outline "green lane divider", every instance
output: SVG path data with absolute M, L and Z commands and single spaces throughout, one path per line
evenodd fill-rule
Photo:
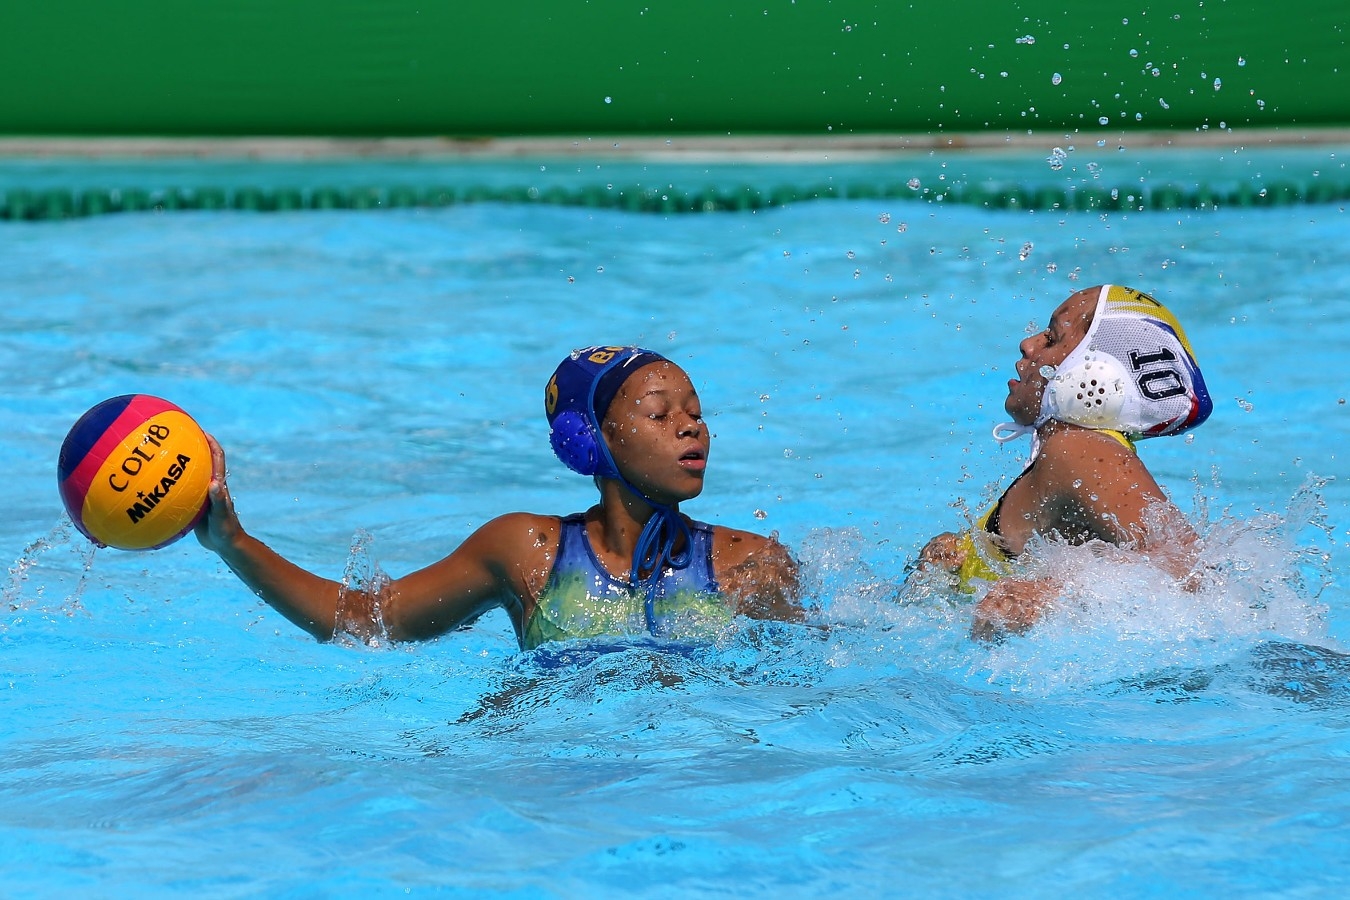
M 365 210 L 431 208 L 473 203 L 536 204 L 665 214 L 756 210 L 825 199 L 861 200 L 868 199 L 958 204 L 1000 210 L 1127 211 L 1273 207 L 1350 201 L 1350 183 L 1319 179 L 1310 182 L 1274 181 L 1267 184 L 1241 183 L 1228 187 L 1163 184 L 1124 189 L 1080 186 L 1067 188 L 994 183 L 956 185 L 940 190 L 916 190 L 906 183 L 860 183 L 844 185 L 787 185 L 771 188 L 748 186 L 694 190 L 596 185 L 579 187 L 471 186 L 303 188 L 223 187 L 148 189 L 10 189 L 0 195 L 0 219 L 15 221 L 50 221 L 118 213 L 233 210 L 258 213 L 315 210 Z

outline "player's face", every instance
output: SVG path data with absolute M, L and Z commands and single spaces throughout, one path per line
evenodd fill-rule
M 1016 377 L 1009 380 L 1005 409 L 1018 424 L 1032 425 L 1040 414 L 1042 398 L 1048 379 L 1044 372 L 1059 366 L 1085 337 L 1095 311 L 1096 301 L 1100 288 L 1094 287 L 1073 294 L 1053 312 L 1046 329 L 1024 339 L 1019 345 L 1022 356 L 1015 364 Z
M 699 398 L 687 374 L 674 363 L 659 361 L 643 366 L 626 380 L 612 402 L 601 428 L 617 467 L 639 491 L 657 502 L 672 505 L 696 496 L 701 492 L 710 448 L 710 435 L 703 418 Z

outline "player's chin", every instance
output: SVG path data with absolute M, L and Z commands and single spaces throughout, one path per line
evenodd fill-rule
M 686 472 L 677 485 L 673 485 L 670 492 L 672 496 L 678 498 L 677 503 L 697 497 L 702 493 L 704 486 L 704 471 L 700 470 L 696 472 Z

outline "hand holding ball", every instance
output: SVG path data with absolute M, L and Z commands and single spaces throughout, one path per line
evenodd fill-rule
M 66 509 L 77 528 L 95 543 L 126 550 L 156 549 L 168 545 L 192 530 L 209 506 L 207 491 L 212 475 L 211 452 L 204 432 L 186 412 L 166 400 L 136 393 L 109 399 L 91 408 L 72 427 L 61 448 L 58 466 L 59 489 Z

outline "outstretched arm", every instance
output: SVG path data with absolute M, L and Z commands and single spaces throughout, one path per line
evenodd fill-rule
M 331 640 L 339 630 L 367 639 L 383 632 L 392 640 L 427 639 L 461 626 L 497 605 L 510 607 L 514 617 L 519 618 L 520 598 L 529 588 L 530 565 L 507 567 L 502 560 L 527 560 L 548 553 L 549 518 L 518 514 L 502 517 L 482 527 L 448 558 L 381 587 L 346 587 L 295 565 L 246 532 L 237 517 L 226 480 L 224 454 L 218 443 L 208 435 L 213 457 L 213 478 L 208 490 L 211 508 L 195 531 L 200 544 L 216 553 L 253 592 L 295 624 L 321 640 Z M 337 621 L 340 609 L 346 613 L 342 622 Z

